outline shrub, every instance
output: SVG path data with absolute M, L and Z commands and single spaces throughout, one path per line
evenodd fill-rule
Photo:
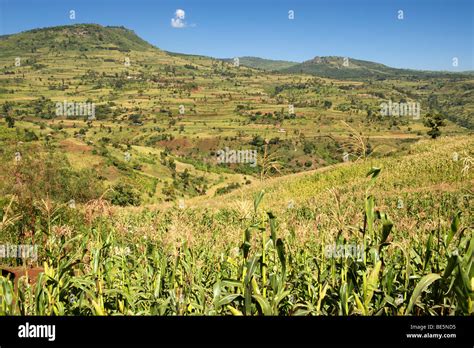
M 112 187 L 112 191 L 109 192 L 107 198 L 112 204 L 122 206 L 136 206 L 140 205 L 141 201 L 140 194 L 138 190 L 134 189 L 131 185 L 124 183 L 120 183 Z

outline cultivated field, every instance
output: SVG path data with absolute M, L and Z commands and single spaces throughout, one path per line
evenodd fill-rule
M 354 60 L 349 76 L 337 56 L 293 66 L 291 62 L 273 62 L 247 57 L 239 62 L 165 52 L 145 42 L 127 28 L 77 25 L 40 29 L 0 38 L 0 245 L 37 245 L 36 258 L 1 258 L 0 314 L 35 315 L 471 315 L 474 311 L 473 222 L 473 75 L 406 71 Z M 380 115 L 381 104 L 386 103 L 419 103 L 420 115 Z M 256 162 L 217 159 L 221 150 L 257 152 Z M 69 109 L 68 102 L 85 107 Z

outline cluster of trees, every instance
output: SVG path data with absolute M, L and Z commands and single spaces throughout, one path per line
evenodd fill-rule
M 178 196 L 188 195 L 192 197 L 194 196 L 206 194 L 208 187 L 208 182 L 204 176 L 192 176 L 188 169 L 186 169 L 182 172 L 176 172 L 176 164 L 173 158 L 171 158 L 169 151 L 165 150 L 160 153 L 160 160 L 161 164 L 167 167 L 171 171 L 171 175 L 173 180 L 169 185 L 166 181 L 162 192 L 165 196 L 165 201 L 172 201 Z
M 141 197 L 140 192 L 131 185 L 126 183 L 120 183 L 115 185 L 114 185 L 110 191 L 108 191 L 107 198 L 112 204 L 122 206 L 139 206 L 141 203 Z
M 216 196 L 225 194 L 230 192 L 241 187 L 242 186 L 238 183 L 231 183 L 226 186 L 221 188 L 218 188 L 215 193 Z

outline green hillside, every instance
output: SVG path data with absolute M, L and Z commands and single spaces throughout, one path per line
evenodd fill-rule
M 76 50 L 82 52 L 86 52 L 93 49 L 114 50 L 125 52 L 133 50 L 138 51 L 142 51 L 153 48 L 153 46 L 136 35 L 133 31 L 123 27 L 115 27 L 111 26 L 105 27 L 95 24 L 76 24 L 78 25 L 61 26 L 37 29 L 27 31 L 13 35 L 0 36 L 0 43 L 2 47 L 1 55 L 5 56 L 15 53 L 34 53 L 38 49 L 48 49 L 52 51 Z

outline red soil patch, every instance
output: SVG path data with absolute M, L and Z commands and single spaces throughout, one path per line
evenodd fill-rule
M 198 140 L 196 146 L 199 150 L 208 151 L 215 148 L 219 145 L 219 139 L 215 138 L 204 138 Z
M 12 267 L 0 266 L 1 275 L 5 277 L 9 276 L 14 282 L 15 292 L 18 286 L 18 282 L 21 277 L 28 276 L 29 285 L 36 283 L 39 274 L 44 272 L 44 268 L 40 267 L 29 268 L 21 267 Z
M 175 139 L 167 141 L 159 141 L 158 144 L 162 147 L 167 147 L 172 149 L 176 149 L 178 147 L 181 149 L 190 148 L 195 146 L 187 139 L 181 138 L 179 139 Z

